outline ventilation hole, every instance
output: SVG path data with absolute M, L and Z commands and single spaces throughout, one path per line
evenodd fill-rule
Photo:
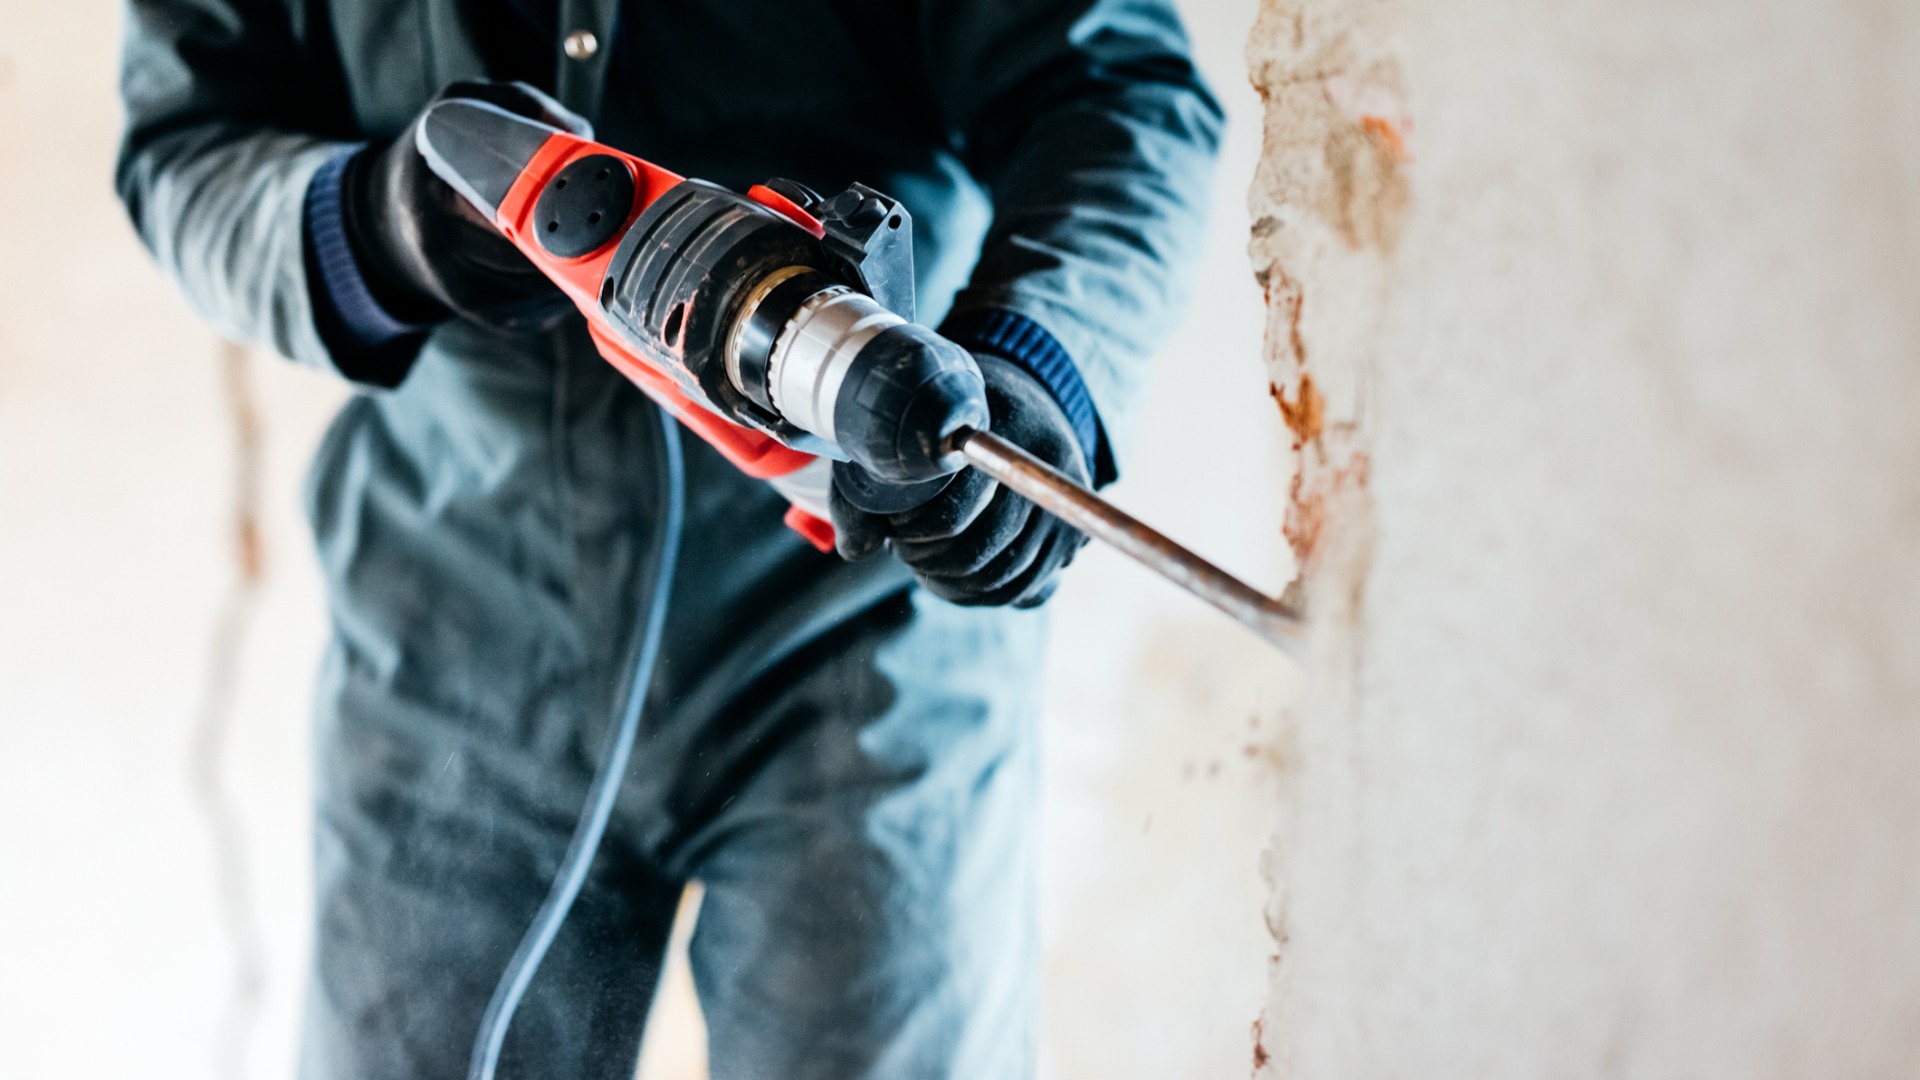
M 897 214 L 891 217 L 887 223 L 889 229 L 897 229 L 901 227 L 902 223 L 902 217 Z
M 559 226 L 558 220 L 550 220 L 546 226 L 546 230 L 550 233 L 556 232 Z
M 601 213 L 596 211 L 589 214 L 586 222 L 590 225 L 597 225 L 600 221 L 602 217 Z
M 662 335 L 664 340 L 670 344 L 677 343 L 680 339 L 686 304 L 680 304 L 675 306 L 669 315 L 663 327 Z

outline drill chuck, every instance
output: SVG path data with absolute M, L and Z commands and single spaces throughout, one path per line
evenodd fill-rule
M 906 321 L 871 298 L 842 285 L 830 285 L 806 297 L 776 336 L 769 349 L 766 374 L 766 390 L 773 408 L 789 423 L 838 444 L 835 407 L 849 372 L 865 347 L 881 333 Z
M 950 441 L 962 429 L 986 430 L 989 420 L 984 379 L 970 352 L 918 324 L 902 322 L 873 335 L 851 362 L 834 402 L 834 425 L 838 443 L 855 462 L 882 481 L 904 485 L 958 472 L 967 462 Z
M 793 427 L 827 441 L 880 480 L 905 484 L 951 474 L 963 466 L 963 459 L 946 445 L 961 428 L 985 428 L 987 421 L 984 382 L 970 354 L 931 331 L 911 323 L 870 296 L 798 265 L 774 271 L 748 292 L 728 336 L 725 366 L 734 389 Z

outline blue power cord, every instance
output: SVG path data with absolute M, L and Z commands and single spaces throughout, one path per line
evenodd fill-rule
M 631 756 L 659 652 L 681 540 L 685 494 L 684 466 L 678 425 L 664 409 L 660 410 L 665 504 L 653 579 L 647 594 L 644 629 L 625 706 L 615 729 L 610 733 L 600 767 L 589 788 L 587 800 L 565 856 L 546 897 L 499 980 L 481 1022 L 470 1061 L 468 1080 L 493 1080 L 508 1028 L 516 1009 L 581 890 L 612 813 Z

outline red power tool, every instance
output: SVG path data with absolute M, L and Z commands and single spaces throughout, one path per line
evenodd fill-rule
M 427 110 L 416 143 L 431 168 L 483 214 L 576 303 L 603 355 L 644 391 L 746 473 L 771 482 L 792 504 L 785 521 L 824 551 L 834 546 L 827 506 L 831 486 L 864 511 L 887 514 L 919 505 L 970 464 L 1092 536 L 1099 538 L 1286 648 L 1298 643 L 1298 615 L 1158 533 L 991 432 L 983 378 L 969 351 L 916 324 L 910 213 L 897 201 L 860 183 L 827 199 L 792 181 L 770 180 L 744 196 L 482 102 L 453 98 Z
M 431 108 L 419 128 L 418 147 L 432 168 L 487 217 L 577 304 L 602 354 L 658 403 L 749 475 L 772 482 L 793 504 L 786 521 L 823 551 L 833 548 L 826 501 L 832 459 L 843 459 L 839 481 L 865 509 L 881 512 L 918 505 L 966 463 L 949 441 L 962 429 L 986 429 L 988 416 L 982 377 L 969 352 L 912 321 L 914 294 L 910 214 L 900 203 L 860 184 L 827 199 L 794 182 L 774 180 L 743 195 L 670 172 L 631 155 L 480 102 L 453 99 Z

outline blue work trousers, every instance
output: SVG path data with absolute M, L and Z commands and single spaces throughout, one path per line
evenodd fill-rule
M 688 522 L 661 661 L 616 813 L 583 893 L 518 1013 L 504 1047 L 502 1077 L 630 1077 L 678 898 L 689 880 L 706 889 L 690 952 L 717 1080 L 1012 1079 L 1032 1073 L 1037 966 L 1034 921 L 1035 702 L 1044 626 L 1037 613 L 961 609 L 916 592 L 889 558 L 852 566 L 813 551 L 780 526 L 780 499 L 688 437 Z M 308 1080 L 463 1078 L 480 1015 L 562 859 L 628 677 L 660 502 L 658 414 L 580 341 L 559 340 L 547 356 L 485 369 L 433 345 L 401 392 L 356 399 L 336 423 L 316 459 L 310 507 L 332 589 L 335 637 L 321 680 L 317 757 L 317 937 L 302 1064 Z M 455 395 L 478 381 L 491 395 L 552 416 L 551 437 L 494 456 L 472 410 L 445 424 L 406 398 Z

